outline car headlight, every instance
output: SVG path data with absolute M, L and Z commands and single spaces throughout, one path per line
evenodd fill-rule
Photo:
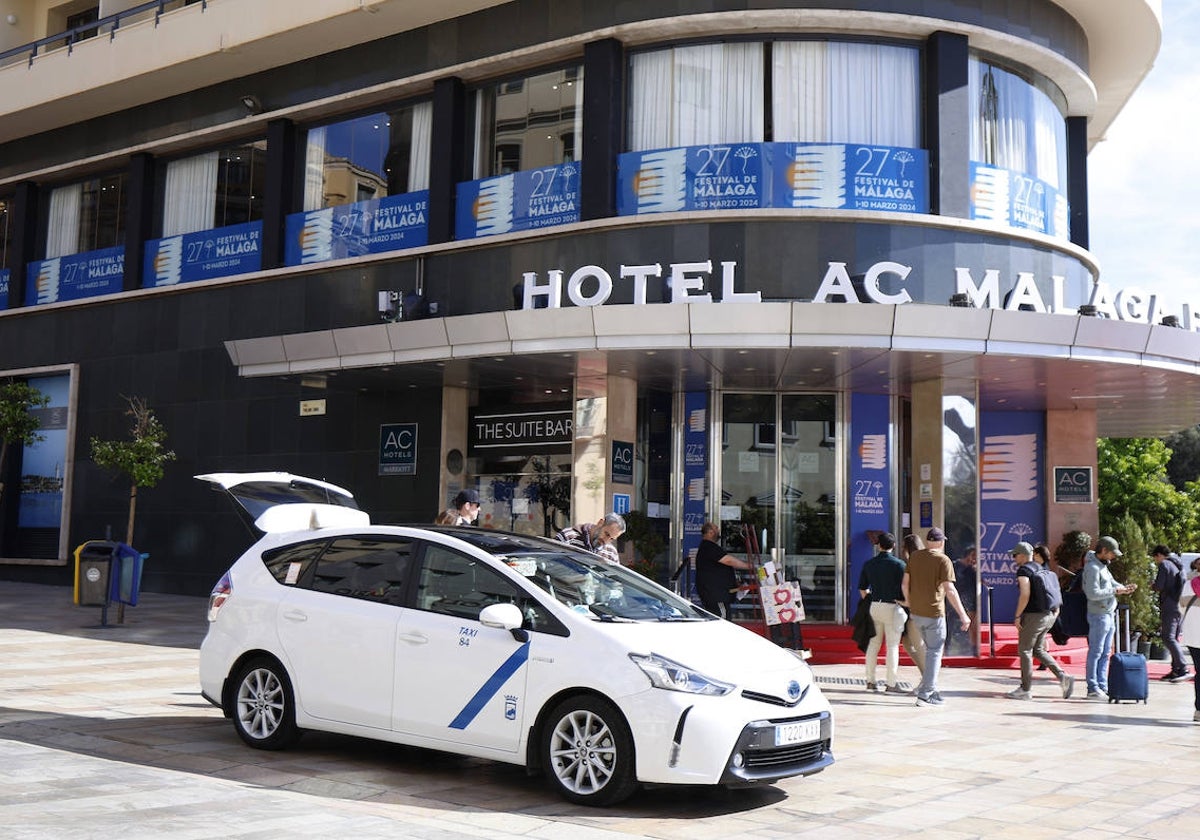
M 734 689 L 733 685 L 709 678 L 667 658 L 654 654 L 647 655 L 630 654 L 630 658 L 648 677 L 654 687 L 687 693 L 714 696 L 722 696 L 729 693 Z

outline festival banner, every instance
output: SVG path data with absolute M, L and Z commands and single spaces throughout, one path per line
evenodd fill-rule
M 7 269 L 0 269 L 0 311 L 8 308 L 10 275 L 12 273 Z
M 869 533 L 890 531 L 893 516 L 889 464 L 890 398 L 886 395 L 856 393 L 851 396 L 850 431 L 852 446 L 850 469 L 851 505 L 848 514 L 849 525 L 848 588 L 850 596 L 849 613 L 853 614 L 859 600 L 858 583 L 863 566 L 875 553 Z
M 579 222 L 579 164 L 565 163 L 560 165 L 517 172 L 475 181 L 458 183 L 456 195 L 456 221 L 455 238 L 459 240 Z
M 618 159 L 618 215 L 661 212 L 745 208 L 841 209 L 929 213 L 928 156 L 926 150 L 901 147 L 805 143 L 748 143 L 740 144 L 697 146 L 626 153 Z
M 685 414 L 683 475 L 684 481 L 682 552 L 688 572 L 682 583 L 681 591 L 684 596 L 698 599 L 695 588 L 695 557 L 701 541 L 701 530 L 707 516 L 707 488 L 709 453 L 708 394 L 702 391 L 684 393 L 684 410 Z
M 1047 540 L 1044 491 L 1044 412 L 993 412 L 983 411 L 980 416 L 980 505 L 981 517 L 978 554 L 981 594 L 991 585 L 995 622 L 1006 623 L 1014 621 L 1017 598 L 1016 565 L 1009 552 L 1018 542 L 1025 541 L 1031 544 Z
M 286 222 L 285 264 L 290 266 L 314 263 L 422 246 L 428 243 L 428 190 L 413 192 L 288 215 Z
M 1018 172 L 972 161 L 970 167 L 971 218 L 992 221 L 1011 227 L 1026 229 L 1063 239 L 1069 239 L 1069 206 L 1066 196 L 1048 183 Z
M 156 287 L 253 272 L 261 269 L 262 221 L 255 221 L 246 223 L 184 234 L 148 241 L 145 247 L 143 271 L 143 287 Z
M 110 248 L 35 261 L 28 264 L 25 302 L 26 306 L 73 300 L 119 292 L 123 291 L 124 257 L 124 245 Z

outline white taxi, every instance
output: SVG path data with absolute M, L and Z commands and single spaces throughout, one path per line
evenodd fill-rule
M 644 784 L 748 786 L 818 772 L 831 764 L 832 715 L 808 665 L 796 654 L 708 613 L 630 570 L 554 541 L 476 528 L 372 525 L 345 489 L 280 472 L 197 476 L 234 496 L 262 536 L 224 575 L 212 591 L 200 661 L 201 692 L 230 718 L 241 740 L 258 749 L 282 749 L 307 729 L 343 733 L 506 762 L 543 772 L 564 798 L 581 804 L 608 805 L 623 800 Z

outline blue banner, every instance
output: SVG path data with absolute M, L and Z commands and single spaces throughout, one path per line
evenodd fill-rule
M 923 149 L 845 144 L 787 143 L 751 143 L 741 144 L 697 146 L 626 153 L 618 158 L 618 215 L 691 210 L 750 208 L 813 208 L 928 213 L 928 153 Z
M 579 164 L 565 163 L 560 165 L 519 172 L 457 184 L 455 238 L 459 240 L 579 222 Z
M 414 192 L 288 215 L 286 222 L 285 264 L 291 266 L 353 257 L 427 245 L 428 239 L 428 190 Z
M 1010 227 L 1026 229 L 1064 239 L 1069 239 L 1069 206 L 1066 196 L 1048 183 L 1021 173 L 972 161 L 970 167 L 971 218 L 994 221 Z
M 684 399 L 685 425 L 684 433 L 682 554 L 689 570 L 681 591 L 685 597 L 696 597 L 694 568 L 695 556 L 701 541 L 701 529 L 707 517 L 707 488 L 709 453 L 708 393 L 702 392 L 685 392 Z
M 124 245 L 28 263 L 25 302 L 27 306 L 79 299 L 113 293 L 121 292 L 123 288 L 124 258 Z
M 0 269 L 0 311 L 8 308 L 9 293 L 10 270 L 6 269 Z
M 1014 620 L 1017 599 L 1016 566 L 1009 552 L 1019 542 L 1047 542 L 1044 489 L 1044 414 L 1040 412 L 985 412 L 980 414 L 980 504 L 981 518 L 978 556 L 981 592 L 992 585 L 994 618 L 998 624 Z
M 886 395 L 856 393 L 851 396 L 850 430 L 852 445 L 850 471 L 851 505 L 849 512 L 849 571 L 850 611 L 852 615 L 859 601 L 858 584 L 863 565 L 875 554 L 869 532 L 888 532 L 893 520 L 889 458 L 890 448 L 890 398 Z
M 261 269 L 262 221 L 255 221 L 246 223 L 148 241 L 145 247 L 143 271 L 143 287 L 155 287 L 253 272 Z

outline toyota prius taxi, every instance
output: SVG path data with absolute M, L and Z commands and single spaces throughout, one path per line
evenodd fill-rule
M 280 473 L 225 473 L 197 477 L 232 495 L 262 538 L 231 566 L 212 591 L 199 662 L 203 696 L 222 709 L 245 744 L 262 750 L 287 748 L 305 729 L 341 733 L 511 763 L 542 773 L 562 796 L 575 803 L 610 806 L 646 785 L 758 785 L 817 772 L 832 764 L 833 717 L 808 665 L 798 655 L 717 617 L 638 574 L 557 542 L 499 531 L 462 527 L 372 525 L 348 491 L 327 483 Z

